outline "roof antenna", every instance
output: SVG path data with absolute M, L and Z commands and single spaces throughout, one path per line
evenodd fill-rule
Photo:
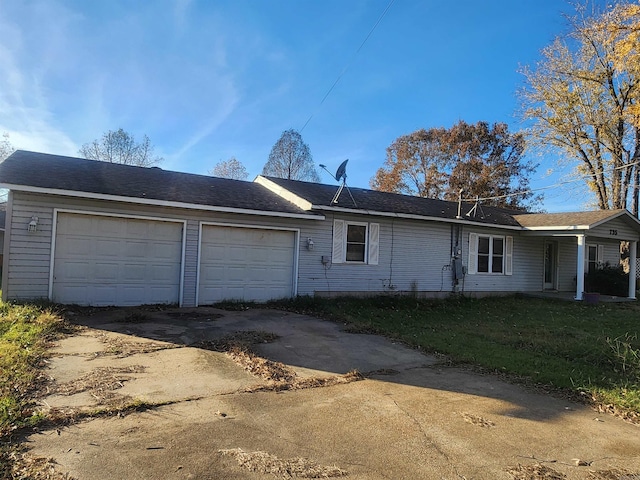
M 464 218 L 461 216 L 461 210 L 462 194 L 464 190 L 462 187 L 459 191 L 458 206 L 457 214 L 456 219 L 460 219 Z
M 346 177 L 347 179 L 346 170 L 347 160 L 343 161 L 338 168 L 334 177 L 338 181 L 343 181 L 333 198 L 330 204 L 331 205 L 337 204 L 341 193 L 345 187 L 346 187 L 350 197 L 355 207 L 357 208 L 357 205 L 349 188 L 346 183 Z M 326 171 L 331 175 L 331 174 L 327 169 L 325 165 L 320 164 L 319 166 Z
M 466 215 L 466 216 L 471 218 L 472 214 L 475 219 L 477 213 L 479 209 L 480 213 L 480 218 L 484 218 L 484 212 L 482 209 L 482 207 L 479 202 L 479 196 L 476 196 L 475 204 L 474 205 L 471 209 Z

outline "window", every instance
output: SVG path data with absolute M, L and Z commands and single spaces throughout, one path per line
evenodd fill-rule
M 351 224 L 346 223 L 346 228 L 347 232 L 346 239 L 346 261 L 364 262 L 365 260 L 367 225 Z
M 379 247 L 378 249 L 379 224 L 375 223 L 357 222 L 350 222 L 342 220 L 334 220 L 333 233 L 333 240 L 332 263 L 357 263 L 374 265 L 378 265 Z
M 604 245 L 587 244 L 586 248 L 585 267 L 585 273 L 593 272 L 594 271 L 601 267 L 603 263 Z
M 479 235 L 481 234 L 470 233 L 469 238 L 469 259 L 467 269 L 468 274 L 484 273 L 512 275 L 512 259 L 513 237 L 509 236 Z

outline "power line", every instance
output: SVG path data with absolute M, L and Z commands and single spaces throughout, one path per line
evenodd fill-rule
M 560 182 L 550 185 L 533 189 L 529 189 L 510 193 L 496 196 L 486 197 L 468 198 L 462 199 L 462 201 L 469 202 L 475 202 L 500 199 L 532 193 L 544 190 L 557 188 L 574 182 L 583 181 L 592 177 L 592 174 L 584 174 L 573 179 Z M 640 164 L 640 161 L 636 162 L 630 163 L 621 166 L 612 168 L 611 170 L 603 171 L 603 174 L 609 174 L 619 170 Z
M 385 16 L 395 0 L 391 0 L 365 38 L 349 60 L 347 64 L 343 69 L 322 99 L 315 111 L 310 116 L 300 130 L 300 134 L 303 131 L 320 108 L 352 64 L 355 58 L 373 33 L 382 20 Z

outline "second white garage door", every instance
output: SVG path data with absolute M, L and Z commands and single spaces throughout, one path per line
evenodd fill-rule
M 182 249 L 182 222 L 175 222 L 70 213 L 59 213 L 57 218 L 55 252 L 53 275 L 52 299 L 59 303 L 101 306 L 108 305 L 121 306 L 179 302 Z
M 204 305 L 226 300 L 263 301 L 294 296 L 296 232 L 291 231 L 236 227 L 204 225 L 202 231 L 200 257 L 198 303 Z

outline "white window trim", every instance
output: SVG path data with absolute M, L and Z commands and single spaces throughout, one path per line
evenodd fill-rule
M 485 234 L 469 233 L 469 245 L 468 256 L 467 273 L 471 275 L 490 275 L 495 276 L 504 275 L 508 276 L 512 275 L 513 265 L 513 236 Z M 502 272 L 482 272 L 478 271 L 478 252 L 479 238 L 489 238 L 489 269 L 491 269 L 493 257 L 493 239 L 498 238 L 502 239 L 503 243 L 502 266 Z
M 379 261 L 379 236 L 380 224 L 371 222 L 363 222 L 342 220 L 336 219 L 333 225 L 333 239 L 332 262 L 334 264 L 365 265 L 377 265 Z M 347 230 L 349 225 L 365 226 L 365 244 L 364 261 L 346 261 L 347 243 Z

